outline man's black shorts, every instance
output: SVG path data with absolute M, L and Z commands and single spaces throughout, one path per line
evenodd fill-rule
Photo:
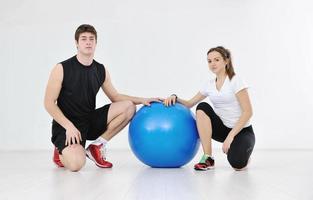
M 108 112 L 111 104 L 108 104 L 95 110 L 86 117 L 83 119 L 78 119 L 74 120 L 69 119 L 80 132 L 82 137 L 81 145 L 85 148 L 86 140 L 94 140 L 96 139 L 106 131 L 107 127 L 107 122 Z M 65 147 L 66 134 L 66 130 L 60 125 L 55 121 L 53 119 L 52 128 L 52 136 L 51 140 L 52 142 L 58 150 L 61 155 L 63 150 L 66 146 Z

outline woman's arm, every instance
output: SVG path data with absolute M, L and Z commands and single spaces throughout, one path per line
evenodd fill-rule
M 253 113 L 251 104 L 247 89 L 243 89 L 236 94 L 236 96 L 240 104 L 242 111 L 242 113 L 239 119 L 235 125 L 232 130 L 229 134 L 230 135 L 233 137 L 235 137 L 241 130 L 252 116 Z
M 226 153 L 227 153 L 231 143 L 233 139 L 242 129 L 248 121 L 252 116 L 253 113 L 251 104 L 247 89 L 243 89 L 236 93 L 236 97 L 238 100 L 242 110 L 242 113 L 240 117 L 235 125 L 229 133 L 223 144 L 223 152 Z
M 193 107 L 195 105 L 207 97 L 203 95 L 199 92 L 195 95 L 195 96 L 188 100 L 183 100 L 185 99 L 180 98 L 175 95 L 174 94 L 169 97 L 168 98 L 164 100 L 164 105 L 166 106 L 170 106 L 176 103 L 177 102 L 178 102 L 184 105 L 189 108 Z

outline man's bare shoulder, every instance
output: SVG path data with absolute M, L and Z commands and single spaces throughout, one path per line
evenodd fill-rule
M 57 63 L 53 68 L 53 70 L 62 70 L 63 72 L 63 65 L 61 63 Z
M 63 79 L 63 67 L 61 63 L 56 64 L 53 68 L 52 68 L 50 76 L 51 76 L 52 80 L 57 80 L 62 81 Z

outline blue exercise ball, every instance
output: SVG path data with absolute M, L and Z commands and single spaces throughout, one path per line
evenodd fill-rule
M 135 115 L 131 121 L 129 128 L 129 133 L 128 137 L 130 146 L 133 152 L 138 159 L 147 165 L 159 168 L 171 168 L 183 166 L 190 161 L 194 157 L 198 150 L 199 144 L 199 138 L 194 117 L 191 111 L 181 104 L 177 103 L 173 106 L 167 107 L 160 103 L 152 103 L 151 106 L 143 106 Z

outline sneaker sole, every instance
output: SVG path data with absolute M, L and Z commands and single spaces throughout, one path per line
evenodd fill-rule
M 193 168 L 197 171 L 206 171 L 212 169 L 214 169 L 214 165 L 213 167 L 201 168 Z

